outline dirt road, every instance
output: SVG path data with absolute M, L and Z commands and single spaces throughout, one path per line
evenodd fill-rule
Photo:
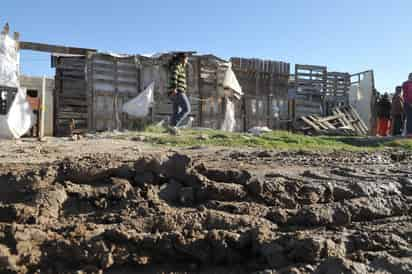
M 85 139 L 78 141 L 63 139 L 51 139 L 42 143 L 32 140 L 18 141 L 1 141 L 0 192 L 0 273 L 286 273 L 302 274 L 369 273 L 412 273 L 412 222 L 411 218 L 412 182 L 412 156 L 411 152 L 393 151 L 370 153 L 336 152 L 330 153 L 284 152 L 222 148 L 198 148 L 171 150 L 155 147 L 137 141 L 106 139 Z

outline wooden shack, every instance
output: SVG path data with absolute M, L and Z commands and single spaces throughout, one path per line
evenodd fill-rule
M 152 122 L 160 121 L 171 116 L 172 108 L 170 101 L 167 97 L 167 88 L 169 76 L 169 64 L 172 57 L 171 53 L 153 57 L 137 55 L 131 56 L 124 56 L 99 53 L 91 53 L 86 56 L 53 55 L 53 64 L 56 70 L 55 109 L 55 132 L 58 136 L 67 135 L 70 121 L 74 119 L 76 132 L 89 132 L 110 130 L 139 129 L 144 121 L 131 117 L 121 112 L 121 106 L 126 102 L 135 97 L 151 83 L 155 82 L 155 101 L 151 115 L 148 119 Z M 219 84 L 228 65 L 228 62 L 212 55 L 198 55 L 190 57 L 187 71 L 188 77 L 188 88 L 192 106 L 192 111 L 191 115 L 194 119 L 194 125 L 217 128 L 220 122 L 216 120 L 223 115 L 221 105 L 216 104 L 221 88 Z
M 231 66 L 245 94 L 241 100 L 234 99 L 237 131 L 246 131 L 255 126 L 266 126 L 273 129 L 284 129 L 303 115 L 313 114 L 321 116 L 326 115 L 329 109 L 341 104 L 348 104 L 349 99 L 350 75 L 346 73 L 328 72 L 325 66 L 296 65 L 294 79 L 290 81 L 290 63 L 267 60 L 238 58 L 231 58 L 230 62 L 212 55 L 191 55 L 187 68 L 188 90 L 192 106 L 193 126 L 219 129 L 224 119 L 225 109 L 223 82 L 225 71 Z M 140 130 L 144 124 L 167 120 L 172 114 L 172 107 L 168 96 L 169 63 L 173 55 L 169 53 L 153 56 L 131 55 L 118 55 L 90 52 L 84 55 L 54 55 L 52 64 L 56 67 L 55 112 L 55 134 L 59 136 L 67 135 L 70 122 L 74 119 L 76 132 L 91 132 L 111 130 Z M 143 120 L 131 117 L 121 111 L 122 105 L 138 95 L 153 81 L 155 84 L 154 103 L 150 116 Z M 290 87 L 296 88 L 296 93 L 290 98 Z

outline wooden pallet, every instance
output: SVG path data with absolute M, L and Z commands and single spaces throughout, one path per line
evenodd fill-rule
M 333 115 L 325 117 L 321 117 L 317 115 L 311 115 L 303 116 L 300 118 L 303 122 L 305 126 L 300 129 L 307 134 L 316 135 L 324 134 L 329 135 L 368 135 L 368 128 L 362 120 L 357 112 L 350 106 L 346 107 L 342 107 L 336 108 L 332 111 Z

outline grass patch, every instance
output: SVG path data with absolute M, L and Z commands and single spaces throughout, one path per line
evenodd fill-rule
M 211 146 L 237 148 L 255 148 L 285 150 L 307 150 L 311 151 L 315 150 L 326 151 L 340 150 L 353 151 L 366 151 L 381 150 L 387 148 L 395 148 L 405 150 L 412 150 L 412 139 L 401 139 L 397 140 L 381 138 L 351 137 L 340 137 L 320 136 L 314 137 L 291 133 L 283 131 L 275 131 L 258 136 L 241 133 L 231 133 L 215 130 L 194 130 L 192 129 L 182 130 L 180 135 L 176 136 L 168 134 L 162 127 L 150 126 L 141 132 L 131 132 L 125 136 L 119 136 L 116 138 L 127 138 L 135 136 L 144 136 L 144 141 L 152 144 L 176 147 Z

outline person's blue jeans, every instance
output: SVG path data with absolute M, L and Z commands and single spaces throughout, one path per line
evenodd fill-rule
M 406 123 L 406 131 L 407 135 L 412 135 L 412 105 L 407 103 L 404 104 L 405 115 L 407 120 Z
M 173 113 L 170 124 L 172 126 L 179 127 L 186 118 L 187 118 L 191 111 L 191 107 L 190 102 L 185 93 L 181 92 L 177 92 L 177 94 L 171 96 L 171 98 L 173 105 Z

